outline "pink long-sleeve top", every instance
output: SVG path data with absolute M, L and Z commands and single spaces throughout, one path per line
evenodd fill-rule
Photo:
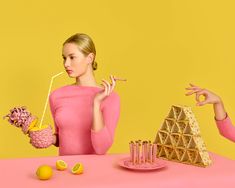
M 230 140 L 234 142 L 235 142 L 235 128 L 232 123 L 230 117 L 227 115 L 225 119 L 221 120 L 215 120 L 217 126 L 221 135 Z
M 114 138 L 115 129 L 117 125 L 120 113 L 120 99 L 117 93 L 113 92 L 107 97 L 102 101 L 100 108 L 103 116 L 104 128 L 98 131 L 91 130 L 93 119 L 93 100 L 97 92 L 102 92 L 102 88 L 90 86 L 68 85 L 57 89 L 52 92 L 49 97 L 49 102 L 51 111 L 54 121 L 55 132 L 57 136 L 59 143 L 59 155 L 68 155 L 91 154 L 105 154 L 111 146 L 113 142 Z

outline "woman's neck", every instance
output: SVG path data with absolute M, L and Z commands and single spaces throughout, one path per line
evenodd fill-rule
M 76 78 L 76 83 L 75 81 L 74 85 L 89 86 L 99 86 L 96 82 L 94 74 L 92 70 L 87 70 L 87 72 L 81 76 L 80 76 Z

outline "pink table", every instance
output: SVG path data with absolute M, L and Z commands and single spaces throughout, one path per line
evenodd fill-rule
M 101 188 L 110 187 L 122 187 L 147 188 L 151 187 L 158 188 L 183 188 L 214 187 L 235 188 L 235 161 L 220 156 L 213 153 L 210 153 L 213 162 L 212 166 L 205 168 L 198 167 L 167 161 L 167 167 L 163 169 L 149 172 L 140 172 L 127 170 L 117 165 L 117 161 L 122 158 L 129 156 L 124 154 L 98 155 L 79 155 L 48 157 L 12 159 L 8 159 L 0 160 L 0 187 L 30 187 L 34 188 L 41 187 L 55 188 L 92 187 L 103 187 Z M 69 170 L 65 171 L 57 171 L 55 168 L 55 163 L 58 158 L 66 161 L 70 167 L 77 162 L 81 162 L 84 164 L 85 172 L 81 175 L 72 175 Z M 53 177 L 49 180 L 44 181 L 38 180 L 35 174 L 37 167 L 42 164 L 47 164 L 53 166 L 54 172 Z

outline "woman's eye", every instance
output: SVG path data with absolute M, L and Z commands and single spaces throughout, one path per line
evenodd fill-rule
M 76 57 L 72 56 L 71 55 L 70 59 L 74 59 Z

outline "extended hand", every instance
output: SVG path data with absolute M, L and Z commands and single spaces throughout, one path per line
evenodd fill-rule
M 186 90 L 190 90 L 187 94 L 186 92 L 186 96 L 189 96 L 195 94 L 195 98 L 197 102 L 196 105 L 201 106 L 205 105 L 206 104 L 216 104 L 221 102 L 221 100 L 219 96 L 218 96 L 214 93 L 206 89 L 203 89 L 198 86 L 191 84 L 190 83 L 190 87 L 186 88 Z M 200 96 L 204 96 L 204 100 L 202 101 L 200 101 Z

